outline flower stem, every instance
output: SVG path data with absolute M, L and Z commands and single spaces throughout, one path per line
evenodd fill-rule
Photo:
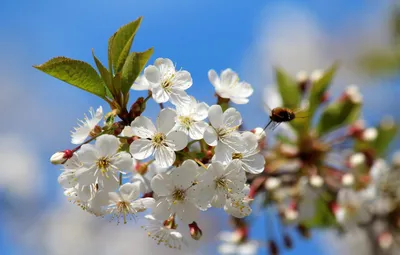
M 207 168 L 199 159 L 195 158 L 194 157 L 194 161 L 204 168 L 204 169 L 208 169 Z

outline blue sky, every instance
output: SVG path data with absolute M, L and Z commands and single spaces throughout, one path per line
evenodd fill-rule
M 56 205 L 62 191 L 58 186 L 56 180 L 58 173 L 46 160 L 54 151 L 69 148 L 69 132 L 76 122 L 90 106 L 106 105 L 95 97 L 43 74 L 31 67 L 59 55 L 82 60 L 93 63 L 90 49 L 94 48 L 97 56 L 105 62 L 108 38 L 118 27 L 135 19 L 139 16 L 144 16 L 142 25 L 135 39 L 133 50 L 142 51 L 154 45 L 155 52 L 150 62 L 159 57 L 170 57 L 178 66 L 190 71 L 195 84 L 189 89 L 189 93 L 210 104 L 214 103 L 213 88 L 208 81 L 207 74 L 209 69 L 221 70 L 229 67 L 239 72 L 241 78 L 252 82 L 257 80 L 245 65 L 254 58 L 254 64 L 260 61 L 254 53 L 254 45 L 263 42 L 260 27 L 267 16 L 280 6 L 289 6 L 294 9 L 299 8 L 312 17 L 322 31 L 332 34 L 338 33 L 352 23 L 387 7 L 379 1 L 346 0 L 326 1 L 313 0 L 307 1 L 258 0 L 248 1 L 195 1 L 186 0 L 120 1 L 88 0 L 52 1 L 4 0 L 0 12 L 0 56 L 0 76 L 5 77 L 0 87 L 4 92 L 18 90 L 10 94 L 10 98 L 3 98 L 0 105 L 8 108 L 0 113 L 7 114 L 9 109 L 15 109 L 19 116 L 11 115 L 11 123 L 6 127 L 0 127 L 0 131 L 6 133 L 17 133 L 26 140 L 39 158 L 44 176 L 42 197 L 37 198 L 38 204 L 48 207 Z M 253 84 L 257 90 L 252 97 L 256 103 L 239 107 L 250 126 L 263 125 L 263 114 L 260 105 L 263 84 Z M 22 254 L 22 250 L 12 248 L 17 239 L 6 237 L 9 230 L 0 227 L 0 248 L 8 254 Z M 300 243 L 299 249 L 285 254 L 301 254 L 317 250 L 315 240 Z M 255 238 L 262 238 L 263 234 L 260 226 L 254 229 Z M 159 109 L 153 104 L 149 111 L 149 116 L 155 116 Z M 378 87 L 381 94 L 390 96 L 390 90 Z M 272 66 L 262 66 L 260 70 L 270 74 Z M 274 80 L 270 77 L 264 82 L 270 84 Z M 394 100 L 384 105 L 388 107 L 392 106 Z M 293 38 L 293 48 L 297 47 L 295 38 Z M 0 186 L 0 199 L 4 197 Z M 40 214 L 40 209 L 35 208 L 35 213 Z M 392 88 L 400 92 L 398 86 Z M 373 89 L 367 88 L 367 92 Z

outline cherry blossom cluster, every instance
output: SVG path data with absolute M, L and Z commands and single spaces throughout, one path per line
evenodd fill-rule
M 209 106 L 188 95 L 185 90 L 192 86 L 192 79 L 190 73 L 184 70 L 177 70 L 170 59 L 158 58 L 153 65 L 148 66 L 132 86 L 133 90 L 147 90 L 156 103 L 163 104 L 169 102 L 172 106 L 161 109 L 155 122 L 140 113 L 130 124 L 123 127 L 119 134 L 115 129 L 100 125 L 105 116 L 101 107 L 89 110 L 90 116 L 86 116 L 72 132 L 71 142 L 80 146 L 74 149 L 55 153 L 51 158 L 51 163 L 64 165 L 58 180 L 68 198 L 86 211 L 97 216 L 109 216 L 125 223 L 139 213 L 147 211 L 146 219 L 149 223 L 143 227 L 153 239 L 169 247 L 180 248 L 184 242 L 183 236 L 177 228 L 177 220 L 189 226 L 189 231 L 194 239 L 199 239 L 202 232 L 196 222 L 201 211 L 205 211 L 212 207 L 223 208 L 226 213 L 238 218 L 246 217 L 251 213 L 249 193 L 249 187 L 246 183 L 246 173 L 255 174 L 263 172 L 265 163 L 264 157 L 259 152 L 260 135 L 247 131 L 238 131 L 242 123 L 242 116 L 235 108 L 229 108 L 224 111 L 220 105 Z M 241 104 L 249 102 L 247 98 L 253 91 L 250 85 L 239 80 L 238 75 L 230 69 L 226 69 L 218 76 L 213 69 L 209 73 L 210 81 L 215 87 L 218 96 Z

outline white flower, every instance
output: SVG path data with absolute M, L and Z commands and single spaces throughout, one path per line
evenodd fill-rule
M 201 190 L 200 194 L 205 197 L 210 198 L 212 207 L 222 208 L 226 203 L 226 199 L 233 194 L 241 192 L 243 190 L 246 179 L 245 172 L 241 170 L 240 166 L 237 162 L 233 161 L 226 166 L 225 166 L 220 162 L 213 162 L 203 174 L 199 177 Z
M 265 188 L 270 191 L 273 190 L 277 189 L 281 184 L 281 179 L 276 177 L 268 177 L 266 181 L 265 182 Z
M 140 189 L 141 193 L 148 193 L 152 191 L 151 186 L 151 181 L 154 176 L 167 170 L 166 168 L 159 167 L 158 165 L 154 163 L 150 163 L 150 164 L 145 163 L 141 165 L 138 166 L 141 167 L 147 167 L 146 171 L 143 173 L 135 173 L 132 178 L 131 181 L 132 183 L 137 182 L 141 183 L 140 184 Z
M 249 216 L 251 214 L 252 210 L 249 204 L 252 200 L 248 196 L 250 189 L 248 185 L 246 185 L 242 192 L 228 195 L 225 206 L 224 207 L 225 212 L 237 218 L 241 218 Z
M 204 103 L 198 103 L 194 97 L 191 97 L 190 103 L 186 105 L 181 106 L 177 104 L 177 113 L 176 124 L 175 129 L 185 133 L 195 140 L 199 140 L 203 138 L 204 131 L 209 126 L 204 120 L 208 115 L 208 110 L 209 106 Z
M 190 73 L 184 70 L 176 71 L 175 67 L 170 59 L 165 58 L 159 58 L 155 60 L 155 65 L 151 65 L 145 68 L 144 75 L 150 84 L 152 88 L 152 96 L 154 100 L 158 103 L 162 103 L 167 102 L 169 99 L 173 105 L 182 105 L 190 103 L 190 97 L 186 94 L 185 90 L 192 86 L 192 79 Z
M 215 88 L 216 92 L 220 97 L 225 98 L 229 98 L 233 102 L 237 104 L 245 104 L 249 102 L 248 97 L 252 95 L 253 89 L 250 84 L 246 83 L 247 82 L 240 81 L 238 76 L 235 72 L 228 68 L 221 72 L 221 77 L 218 77 L 217 73 L 213 70 L 209 70 L 208 75 L 210 81 Z
M 181 249 L 182 243 L 184 243 L 184 240 L 182 234 L 175 229 L 169 227 L 164 225 L 163 221 L 160 221 L 155 218 L 151 215 L 147 215 L 144 217 L 148 220 L 148 225 L 142 227 L 147 231 L 148 236 L 157 241 L 157 244 L 164 244 L 165 246 L 170 248 Z
M 131 124 L 132 130 L 134 135 L 140 137 L 140 139 L 134 141 L 130 146 L 130 152 L 134 158 L 141 160 L 149 157 L 154 154 L 155 158 L 155 163 L 161 167 L 170 167 L 174 162 L 176 158 L 175 151 L 179 151 L 186 147 L 188 140 L 187 135 L 181 131 L 173 131 L 172 129 L 175 125 L 175 120 L 176 114 L 174 110 L 166 108 L 160 111 L 157 120 L 157 129 L 154 125 L 151 120 L 146 117 L 140 116 L 136 118 Z
M 151 182 L 151 186 L 155 194 L 158 196 L 155 207 L 153 209 L 153 213 L 156 218 L 165 220 L 172 215 L 176 214 L 178 218 L 187 224 L 191 223 L 197 219 L 199 212 L 199 208 L 203 209 L 207 209 L 208 201 L 202 194 L 197 191 L 197 182 L 196 177 L 200 170 L 198 165 L 192 160 L 187 160 L 179 167 L 174 169 L 170 174 L 164 173 L 159 174 L 154 177 Z
M 323 187 L 321 186 L 324 184 L 324 180 L 321 176 L 317 175 L 312 175 L 309 180 L 310 185 L 317 188 Z
M 149 83 L 144 75 L 140 75 L 135 81 L 133 85 L 131 87 L 132 90 L 139 90 L 137 91 L 146 90 L 151 90 L 151 87 Z
M 355 168 L 364 165 L 366 160 L 365 154 L 361 153 L 356 153 L 352 155 L 351 155 L 349 159 L 349 163 L 350 167 Z
M 377 138 L 378 134 L 378 132 L 376 128 L 368 128 L 364 130 L 362 134 L 362 140 L 365 141 L 373 141 Z
M 77 170 L 75 174 L 77 181 L 80 185 L 84 185 L 99 184 L 102 189 L 113 190 L 117 188 L 119 183 L 119 174 L 124 173 L 123 170 L 130 170 L 132 166 L 132 159 L 128 152 L 117 152 L 120 144 L 119 139 L 112 135 L 103 135 L 98 137 L 94 145 L 90 144 L 84 144 L 77 153 L 77 155 L 82 163 L 83 167 Z
M 79 187 L 79 185 L 72 188 L 65 189 L 64 194 L 71 201 L 80 207 L 84 210 L 96 216 L 103 216 L 104 212 L 103 207 L 107 205 L 108 199 L 108 193 L 102 190 L 96 191 L 95 186 L 93 185 Z
M 354 183 L 354 175 L 350 173 L 346 173 L 342 176 L 341 181 L 343 186 L 349 187 L 353 185 Z
M 243 143 L 242 138 L 240 134 L 237 130 L 242 123 L 242 119 L 240 113 L 233 108 L 229 108 L 224 112 L 222 112 L 222 108 L 218 105 L 214 105 L 209 108 L 208 117 L 210 121 L 212 126 L 208 126 L 204 134 L 204 139 L 208 145 L 215 146 L 215 160 L 223 162 L 231 160 L 232 153 L 239 152 L 243 151 Z
M 88 118 L 85 113 L 84 120 L 79 120 L 78 127 L 73 129 L 75 130 L 71 132 L 72 141 L 71 139 L 71 144 L 79 144 L 83 143 L 90 134 L 97 124 L 102 120 L 103 116 L 103 110 L 101 106 L 94 113 L 93 108 L 89 108 L 90 118 Z
M 243 142 L 245 145 L 243 152 L 232 153 L 232 160 L 233 160 L 240 164 L 241 168 L 245 171 L 254 174 L 258 174 L 264 171 L 265 159 L 259 152 L 258 147 L 258 141 L 256 135 L 250 132 L 246 132 L 242 134 Z
M 113 215 L 113 217 L 117 218 L 119 224 L 119 220 L 122 216 L 126 225 L 127 216 L 134 216 L 136 213 L 144 211 L 148 208 L 154 205 L 155 200 L 152 198 L 139 198 L 140 192 L 140 183 L 126 183 L 120 187 L 118 192 L 108 192 L 110 205 L 106 208 L 106 212 Z

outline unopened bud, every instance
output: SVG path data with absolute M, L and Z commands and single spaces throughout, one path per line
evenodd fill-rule
M 373 141 L 377 138 L 378 134 L 378 132 L 376 128 L 369 128 L 365 129 L 362 133 L 361 138 L 363 141 L 369 141 L 367 142 Z
M 277 245 L 275 241 L 271 240 L 268 243 L 270 255 L 277 255 L 279 254 L 279 250 Z
M 297 219 L 298 217 L 298 212 L 297 210 L 293 208 L 288 208 L 290 209 L 286 209 L 284 213 L 285 219 L 289 221 L 293 221 Z
M 143 97 L 139 97 L 136 101 L 137 102 L 133 103 L 131 107 L 129 112 L 129 116 L 132 120 L 136 118 L 136 117 L 141 115 L 141 113 L 145 110 L 146 104 L 144 103 L 144 99 Z
M 296 74 L 296 80 L 301 92 L 304 93 L 305 93 L 308 88 L 309 83 L 309 79 L 308 75 L 306 71 L 301 71 Z
M 308 239 L 309 237 L 310 239 L 311 234 L 308 227 L 307 227 L 303 224 L 299 224 L 296 228 L 298 232 L 299 232 L 301 236 Z
M 323 187 L 321 186 L 325 183 L 324 182 L 323 178 L 319 175 L 312 175 L 309 180 L 310 185 L 312 185 L 314 187 L 318 188 Z
M 188 225 L 189 227 L 191 237 L 195 240 L 200 240 L 202 236 L 202 231 L 198 226 L 196 222 L 192 222 L 192 223 Z
M 273 177 L 269 177 L 265 182 L 265 188 L 270 191 L 275 189 L 279 187 L 281 183 L 281 180 L 279 178 Z
M 343 98 L 349 100 L 353 103 L 355 104 L 359 104 L 362 103 L 363 99 L 363 98 L 360 92 L 359 93 L 359 88 L 355 85 L 351 85 L 347 87 L 344 93 L 344 94 Z
M 365 122 L 362 120 L 358 120 L 352 124 L 349 128 L 349 135 L 352 136 L 357 137 L 355 138 L 360 138 L 365 129 Z
M 287 249 L 291 249 L 293 246 L 293 242 L 292 240 L 288 234 L 284 234 L 283 238 L 284 244 L 284 245 Z
M 316 82 L 320 80 L 323 76 L 324 75 L 324 71 L 320 70 L 321 69 L 317 69 L 313 71 L 312 72 L 310 76 L 310 78 L 312 82 Z
M 353 185 L 354 183 L 354 175 L 350 173 L 347 173 L 343 175 L 341 179 L 342 183 L 343 186 L 348 187 Z
M 148 170 L 148 165 L 150 165 L 146 162 L 147 163 L 138 163 L 135 168 L 137 173 L 141 174 L 139 175 L 144 175 L 146 174 Z
M 349 159 L 349 165 L 351 168 L 355 168 L 360 166 L 364 164 L 365 164 L 366 158 L 365 154 L 361 153 L 356 153 L 352 155 L 351 155 Z
M 64 164 L 67 160 L 73 156 L 73 152 L 70 150 L 64 150 L 66 151 L 58 152 L 54 153 L 51 157 L 50 160 L 51 163 L 56 165 L 59 164 Z
M 393 238 L 392 234 L 388 232 L 383 232 L 385 233 L 380 234 L 378 238 L 378 242 L 380 247 L 385 250 L 389 248 L 393 243 Z

